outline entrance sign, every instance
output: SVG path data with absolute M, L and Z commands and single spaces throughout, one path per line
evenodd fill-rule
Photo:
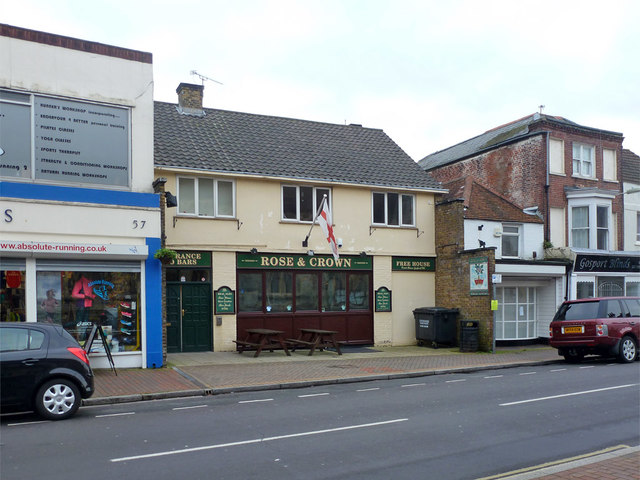
M 381 287 L 375 291 L 375 312 L 392 312 L 392 292 L 386 287 Z
M 224 286 L 215 291 L 214 290 L 215 300 L 215 314 L 235 314 L 235 292 L 228 287 Z

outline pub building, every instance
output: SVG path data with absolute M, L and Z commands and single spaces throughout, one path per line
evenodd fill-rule
M 116 368 L 163 366 L 161 266 L 152 254 L 160 245 L 160 196 L 153 191 L 153 140 L 152 57 L 148 53 L 0 24 L 0 47 L 9 68 L 0 70 L 0 129 L 2 136 L 0 171 L 0 321 L 58 323 L 88 349 L 93 368 L 110 367 L 103 342 L 86 343 L 94 326 L 101 325 Z M 82 66 L 83 76 L 77 77 L 78 66 Z
M 165 197 L 175 199 L 164 211 L 165 245 L 178 253 L 176 261 L 166 267 L 167 352 L 232 351 L 250 328 L 264 328 L 282 331 L 285 338 L 297 338 L 301 327 L 337 331 L 336 340 L 353 344 L 415 345 L 414 308 L 435 305 L 434 195 L 444 190 L 381 130 L 354 125 L 345 125 L 203 108 L 203 85 L 182 84 L 178 88 L 178 105 L 155 101 L 155 176 L 164 180 Z M 339 256 L 334 258 L 325 236 L 314 218 L 326 195 Z

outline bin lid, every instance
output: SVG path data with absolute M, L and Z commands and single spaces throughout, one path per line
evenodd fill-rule
M 435 307 L 420 307 L 413 310 L 413 313 L 430 313 L 434 314 L 439 313 L 459 313 L 459 309 L 455 308 Z

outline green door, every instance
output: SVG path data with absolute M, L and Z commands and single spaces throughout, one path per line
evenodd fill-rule
M 167 301 L 167 349 L 168 353 L 183 352 L 212 351 L 212 310 L 211 287 L 209 283 L 204 284 L 200 283 L 167 283 L 166 295 Z

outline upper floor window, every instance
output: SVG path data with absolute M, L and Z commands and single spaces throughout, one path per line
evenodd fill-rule
M 561 140 L 551 138 L 549 141 L 549 168 L 551 173 L 560 174 L 565 174 L 564 159 L 564 142 Z
M 372 196 L 372 208 L 373 224 L 392 226 L 404 226 L 408 227 L 415 226 L 415 196 L 410 194 L 386 193 L 374 192 Z
M 616 150 L 604 148 L 603 151 L 603 180 L 613 181 L 617 181 L 617 169 L 616 154 Z
M 326 195 L 329 208 L 331 211 L 331 204 L 330 189 L 310 186 L 305 186 L 283 185 L 281 190 L 282 202 L 282 220 L 305 222 L 312 222 L 321 204 L 323 196 Z
M 611 230 L 610 224 L 611 220 L 610 205 L 605 205 L 592 203 L 587 205 L 573 206 L 570 210 L 571 217 L 570 221 L 571 229 L 571 246 L 577 248 L 588 248 L 600 250 L 609 250 Z
M 636 242 L 640 242 L 640 212 L 637 212 L 636 217 Z
M 503 225 L 502 230 L 502 257 L 519 257 L 520 233 L 520 225 Z
M 234 202 L 235 194 L 235 186 L 234 181 L 209 178 L 178 177 L 178 213 L 183 214 L 210 217 L 234 218 L 235 214 L 235 206 Z
M 595 173 L 594 164 L 594 147 L 590 145 L 575 143 L 573 145 L 573 175 L 593 178 Z

